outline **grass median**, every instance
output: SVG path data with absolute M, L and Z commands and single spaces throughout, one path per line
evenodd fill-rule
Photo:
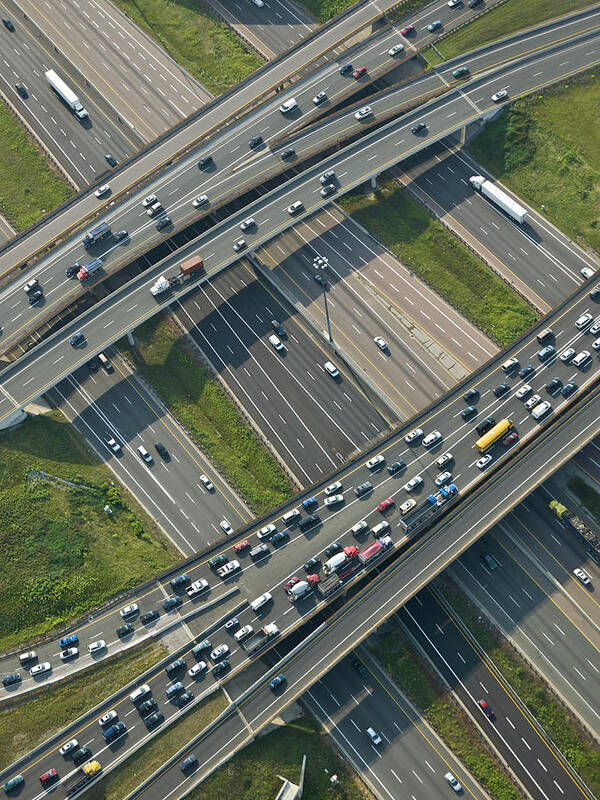
M 445 60 L 450 59 L 526 28 L 541 25 L 544 21 L 569 14 L 592 5 L 591 0 L 554 0 L 550 3 L 546 0 L 507 0 L 437 43 L 436 48 L 443 58 L 430 47 L 424 51 L 425 58 L 432 66 Z
M 180 560 L 180 554 L 125 490 L 114 484 L 114 477 L 78 433 L 58 411 L 26 419 L 16 430 L 0 432 L 0 549 L 4 553 L 0 581 L 0 650 L 26 642 L 86 613 L 117 593 L 138 584 Z M 109 514 L 103 509 L 107 504 L 113 512 Z
M 48 159 L 18 120 L 13 115 L 4 104 L 0 102 L 0 210 L 18 232 L 24 230 L 70 197 L 75 191 L 51 164 Z
M 487 126 L 481 134 L 469 144 L 469 152 L 498 179 L 547 217 L 554 224 L 579 243 L 600 252 L 600 127 L 598 123 L 598 109 L 600 105 L 600 77 L 593 72 L 588 72 L 538 93 L 519 100 L 505 109 L 503 114 Z
M 355 193 L 339 199 L 339 204 L 348 214 L 365 228 L 460 313 L 501 346 L 506 346 L 536 321 L 537 316 L 531 307 L 416 202 L 405 188 L 399 186 L 389 179 L 379 178 L 379 188 L 373 197 Z
M 203 0 L 115 0 L 115 4 L 135 23 L 160 44 L 175 61 L 183 67 L 214 95 L 218 95 L 235 85 L 263 64 L 263 60 L 228 27 Z
M 454 582 L 444 575 L 436 580 L 445 597 L 527 708 L 546 732 L 550 738 L 596 796 L 600 794 L 600 745 L 593 739 L 572 714 L 552 693 L 544 680 L 537 675 L 529 665 L 509 644 L 491 624 L 481 617 L 481 611 L 475 607 Z
M 33 693 L 13 700 L 4 699 L 0 710 L 0 770 L 4 768 L 95 706 L 101 699 L 109 696 L 165 657 L 167 653 L 166 648 L 153 643 L 133 652 L 129 650 L 107 663 L 96 665 L 72 678 L 37 690 Z M 34 771 L 35 781 L 38 775 Z
M 147 381 L 152 385 L 171 412 L 178 419 L 226 478 L 239 492 L 252 510 L 258 514 L 264 513 L 291 496 L 293 487 L 277 462 L 242 418 L 219 382 L 196 359 L 182 341 L 180 332 L 170 320 L 158 315 L 136 329 L 135 336 L 138 346 L 133 349 L 124 339 L 119 345 Z
M 218 798 L 234 798 L 238 800 L 263 800 L 276 797 L 281 787 L 281 777 L 297 783 L 299 780 L 303 754 L 307 755 L 303 800 L 374 800 L 373 796 L 335 752 L 328 738 L 317 723 L 311 717 L 303 716 L 265 735 L 250 744 L 188 795 L 189 800 L 214 800 Z M 330 776 L 337 774 L 340 782 L 338 786 L 330 786 Z

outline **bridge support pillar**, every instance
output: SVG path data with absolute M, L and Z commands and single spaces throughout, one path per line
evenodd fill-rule
M 24 410 L 19 408 L 14 410 L 9 416 L 4 419 L 0 421 L 0 430 L 7 430 L 12 428 L 23 422 L 27 418 L 27 414 Z
M 126 335 L 127 335 L 127 339 L 129 343 L 131 346 L 135 346 L 135 342 L 134 339 L 133 334 L 130 330 Z

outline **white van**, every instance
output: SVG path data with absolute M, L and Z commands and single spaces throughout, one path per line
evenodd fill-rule
M 265 593 L 261 595 L 250 603 L 252 610 L 256 612 L 257 611 L 271 600 L 273 596 L 269 592 L 265 592 Z
M 581 368 L 587 364 L 591 358 L 590 351 L 584 350 L 577 354 L 573 359 L 571 363 L 576 367 Z
M 137 449 L 140 456 L 149 466 L 153 463 L 153 459 L 150 453 L 146 449 L 145 447 L 140 445 Z
M 299 509 L 293 509 L 285 513 L 282 517 L 282 522 L 287 525 L 294 523 L 301 515 Z
M 297 108 L 297 103 L 296 99 L 292 97 L 285 101 L 279 108 L 280 112 L 284 114 L 289 112 Z

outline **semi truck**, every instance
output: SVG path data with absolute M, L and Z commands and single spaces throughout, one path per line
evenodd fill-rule
M 515 201 L 505 192 L 490 181 L 481 176 L 473 176 L 468 179 L 472 186 L 484 196 L 485 196 L 517 222 L 521 224 L 527 221 L 527 210 L 521 206 Z
M 434 521 L 436 517 L 440 515 L 458 495 L 458 490 L 455 484 L 453 483 L 441 487 L 436 494 L 429 495 L 426 499 L 411 512 L 400 519 L 400 527 L 408 534 L 412 534 L 423 529 Z
M 358 549 L 354 545 L 345 546 L 342 552 L 337 553 L 326 561 L 323 567 L 325 573 L 328 574 L 337 571 L 348 561 L 355 557 L 358 553 Z
M 376 540 L 359 553 L 358 557 L 361 563 L 365 565 L 380 557 L 387 550 L 392 547 L 393 542 L 390 536 L 386 536 Z
M 275 623 L 269 623 L 263 627 L 243 642 L 242 641 L 242 646 L 249 656 L 252 656 L 262 649 L 270 641 L 279 635 L 279 629 Z
M 77 274 L 77 278 L 81 281 L 85 280 L 89 277 L 101 270 L 103 268 L 103 264 L 101 260 L 96 258 L 80 268 Z
M 322 598 L 326 598 L 335 592 L 342 585 L 339 576 L 334 573 L 318 583 L 316 587 L 317 591 Z
M 77 117 L 82 120 L 88 117 L 88 113 L 83 106 L 74 92 L 58 75 L 54 70 L 51 69 L 45 72 L 46 79 L 50 85 Z
M 289 591 L 288 595 L 290 602 L 294 603 L 298 601 L 303 598 L 311 592 L 311 584 L 307 581 L 300 581 L 292 587 Z
M 589 554 L 596 560 L 600 560 L 600 537 L 583 521 L 575 514 L 569 511 L 563 504 L 556 500 L 552 500 L 549 504 L 550 508 L 557 517 L 566 524 L 568 528 L 581 538 Z
M 101 765 L 97 760 L 93 760 L 86 763 L 81 767 L 69 778 L 64 782 L 64 787 L 68 796 L 72 795 L 79 791 L 88 783 L 102 771 Z
M 180 264 L 180 270 L 178 274 L 173 276 L 167 277 L 163 275 L 159 277 L 150 289 L 152 295 L 156 297 L 181 285 L 184 278 L 203 270 L 204 266 L 203 259 L 198 256 L 194 256 Z
M 84 247 L 88 248 L 107 237 L 112 233 L 110 227 L 105 221 L 86 233 L 82 241 Z

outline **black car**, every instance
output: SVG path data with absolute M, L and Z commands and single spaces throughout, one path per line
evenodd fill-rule
M 87 366 L 90 372 L 95 373 L 93 372 L 99 371 L 98 370 L 100 366 L 100 362 L 98 358 L 94 357 L 87 362 Z
M 325 549 L 324 554 L 327 559 L 331 558 L 334 555 L 342 550 L 342 545 L 338 542 L 334 542 Z
M 172 223 L 171 218 L 168 216 L 163 216 L 157 221 L 156 226 L 157 230 L 161 230 L 166 227 L 170 226 Z
M 179 765 L 181 770 L 185 772 L 189 770 L 194 769 L 198 766 L 198 758 L 194 755 L 190 755 L 181 761 Z
M 208 562 L 208 564 L 211 569 L 215 569 L 227 563 L 229 559 L 227 555 L 222 553 L 211 558 Z
M 311 557 L 304 565 L 304 569 L 307 573 L 318 572 L 320 568 L 321 564 L 320 558 L 316 557 Z
M 506 383 L 502 383 L 493 389 L 493 392 L 496 397 L 500 397 L 510 390 L 510 386 Z
M 212 673 L 215 675 L 220 673 L 228 669 L 230 665 L 229 659 L 223 659 L 215 664 L 212 668 Z
M 360 497 L 372 491 L 373 487 L 372 483 L 370 481 L 366 481 L 356 487 L 355 488 L 355 496 Z
M 566 398 L 578 390 L 578 386 L 575 382 L 571 381 L 564 385 L 561 391 L 562 395 Z
M 470 405 L 461 411 L 461 417 L 466 421 L 477 413 L 477 407 Z
M 14 32 L 15 28 L 14 29 L 14 25 L 10 19 L 6 18 L 2 18 L 2 21 L 5 26 L 9 31 Z
M 546 383 L 545 388 L 547 392 L 552 395 L 556 394 L 560 390 L 562 386 L 562 382 L 560 378 L 555 377 Z
M 186 573 L 183 573 L 170 580 L 170 584 L 173 590 L 175 591 L 188 585 L 191 581 L 189 577 Z
M 256 135 L 249 140 L 249 147 L 251 148 L 255 148 L 262 144 L 263 142 L 263 137 L 260 135 Z
M 468 8 L 473 8 L 477 6 L 483 2 L 483 0 L 469 0 L 468 6 L 470 7 Z
M 139 705 L 138 708 L 139 713 L 143 716 L 151 711 L 157 707 L 157 702 L 154 698 L 150 698 L 146 700 Z
M 425 130 L 426 130 L 427 126 L 425 122 L 420 122 L 411 128 L 411 132 L 415 135 L 416 135 Z
M 157 711 L 143 719 L 146 726 L 150 728 L 154 727 L 159 724 L 164 720 L 164 716 L 161 711 Z
M 177 596 L 173 597 L 170 597 L 164 600 L 162 604 L 165 611 L 169 611 L 178 607 L 182 605 L 183 601 L 181 597 Z
M 463 396 L 463 400 L 468 403 L 477 400 L 480 394 L 478 390 L 473 388 L 467 391 Z
M 114 234 L 114 241 L 119 242 L 123 240 L 128 237 L 128 232 L 125 230 L 121 230 Z
M 480 437 L 486 433 L 492 428 L 496 425 L 494 417 L 488 417 L 483 420 L 476 426 L 476 430 Z
M 39 302 L 43 297 L 43 292 L 40 288 L 28 295 L 29 305 L 33 305 Z
M 281 152 L 281 160 L 285 160 L 292 157 L 296 155 L 296 153 L 295 149 L 296 148 L 291 147 L 287 148 Z
M 406 468 L 406 463 L 402 460 L 398 460 L 390 464 L 387 468 L 389 473 L 393 475 L 402 470 Z
M 170 460 L 170 456 L 169 452 L 165 446 L 161 442 L 155 443 L 155 448 L 158 453 L 165 462 Z
M 596 286 L 595 288 L 590 291 L 589 295 L 591 299 L 596 300 L 600 300 L 600 286 Z
M 115 167 L 118 163 L 114 157 L 109 153 L 104 156 L 106 160 L 111 167 Z
M 344 75 L 350 72 L 353 72 L 353 67 L 351 63 L 346 63 L 339 68 L 339 74 Z
M 154 609 L 144 613 L 140 617 L 140 622 L 145 625 L 159 618 L 160 616 L 158 610 Z
M 289 540 L 289 533 L 286 531 L 280 531 L 272 535 L 271 542 L 273 544 L 278 544 L 283 542 Z
M 275 332 L 280 338 L 284 338 L 287 335 L 285 330 L 281 323 L 276 320 L 271 320 L 271 326 Z
M 73 761 L 75 766 L 78 766 L 91 759 L 92 755 L 92 750 L 88 747 L 82 747 L 76 751 L 73 755 Z
M 71 337 L 70 336 L 69 342 L 72 347 L 77 347 L 85 342 L 85 336 L 82 332 L 78 332 Z
M 366 677 L 368 674 L 368 670 L 362 662 L 358 660 L 353 660 L 352 665 L 361 676 Z
M 202 158 L 198 161 L 198 168 L 202 170 L 207 168 L 212 162 L 212 156 L 209 155 Z
M 5 688 L 21 681 L 21 677 L 19 673 L 9 673 L 11 674 L 6 674 L 2 676 L 2 682 Z
M 196 645 L 194 647 L 192 650 L 192 654 L 196 657 L 203 654 L 207 650 L 211 650 L 211 643 L 209 639 L 204 639 Z
M 71 278 L 75 277 L 79 271 L 81 267 L 80 263 L 75 263 L 69 266 L 65 271 L 66 277 Z
M 120 626 L 116 629 L 116 635 L 120 638 L 131 634 L 134 630 L 134 626 L 130 623 L 127 623 Z
M 28 97 L 28 92 L 26 86 L 22 83 L 20 82 L 15 84 L 15 88 L 16 88 L 20 96 L 25 99 Z
M 530 375 L 534 374 L 535 370 L 534 366 L 532 365 L 527 365 L 520 370 L 518 374 L 520 378 L 525 378 L 529 376 Z
M 174 701 L 178 707 L 182 707 L 191 701 L 194 697 L 193 693 L 189 691 L 186 691 L 179 694 L 175 697 Z
M 178 658 L 166 666 L 165 670 L 167 674 L 170 678 L 178 671 L 185 668 L 186 664 L 185 660 L 182 658 Z

